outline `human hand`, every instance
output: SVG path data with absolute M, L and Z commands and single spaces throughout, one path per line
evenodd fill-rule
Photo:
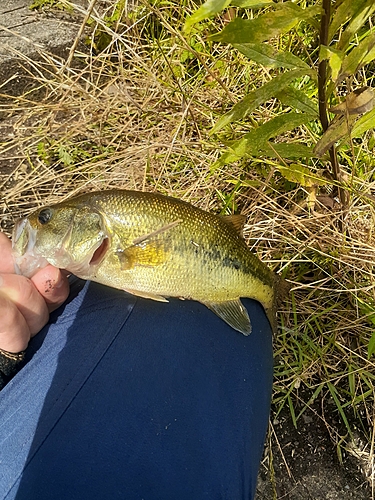
M 4 233 L 0 233 L 0 349 L 13 353 L 18 353 L 26 348 L 31 337 L 37 334 L 48 321 L 49 313 L 59 307 L 66 299 L 69 293 L 69 284 L 65 275 L 58 269 L 50 265 L 40 270 L 30 279 L 15 273 L 11 249 L 11 242 Z

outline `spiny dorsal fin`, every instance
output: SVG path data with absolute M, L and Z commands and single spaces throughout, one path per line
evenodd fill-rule
M 243 236 L 243 231 L 246 220 L 246 216 L 244 215 L 226 215 L 224 216 L 220 216 L 222 220 L 231 226 L 239 233 L 242 238 Z

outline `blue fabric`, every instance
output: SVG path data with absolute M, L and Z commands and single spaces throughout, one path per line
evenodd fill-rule
M 204 306 L 196 302 L 172 300 L 167 304 L 137 298 L 97 284 L 76 280 L 72 287 L 70 301 L 52 315 L 50 323 L 31 342 L 28 352 L 28 363 L 0 393 L 0 499 L 33 500 L 117 499 L 132 500 L 253 499 L 268 420 L 272 381 L 272 334 L 263 310 L 257 302 L 245 300 L 254 331 L 248 338 L 234 331 Z

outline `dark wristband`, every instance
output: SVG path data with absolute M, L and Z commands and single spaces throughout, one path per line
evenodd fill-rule
M 0 349 L 0 390 L 4 387 L 9 380 L 15 375 L 20 368 L 25 355 L 25 351 L 17 353 L 13 353 Z

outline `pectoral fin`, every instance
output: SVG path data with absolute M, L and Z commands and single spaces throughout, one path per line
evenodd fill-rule
M 165 261 L 166 255 L 164 246 L 161 241 L 154 241 L 146 243 L 146 242 L 126 248 L 125 250 L 118 250 L 117 253 L 121 266 L 121 270 L 129 270 L 137 266 L 153 267 L 161 264 Z
M 134 245 L 137 245 L 146 241 L 150 241 L 151 240 L 160 234 L 161 234 L 175 227 L 183 221 L 179 219 L 177 220 L 167 224 L 156 230 L 147 234 L 143 235 L 140 237 L 136 238 L 133 242 Z
M 251 323 L 246 309 L 241 302 L 239 298 L 235 300 L 228 301 L 222 302 L 204 302 L 204 304 L 216 314 L 233 328 L 238 331 L 247 336 L 251 333 Z
M 166 241 L 162 234 L 177 226 L 182 221 L 180 219 L 167 224 L 160 228 L 154 231 L 141 236 L 135 239 L 132 245 L 124 249 L 118 249 L 116 253 L 120 261 L 122 271 L 123 270 L 129 270 L 137 266 L 153 267 L 164 263 L 168 255 Z

